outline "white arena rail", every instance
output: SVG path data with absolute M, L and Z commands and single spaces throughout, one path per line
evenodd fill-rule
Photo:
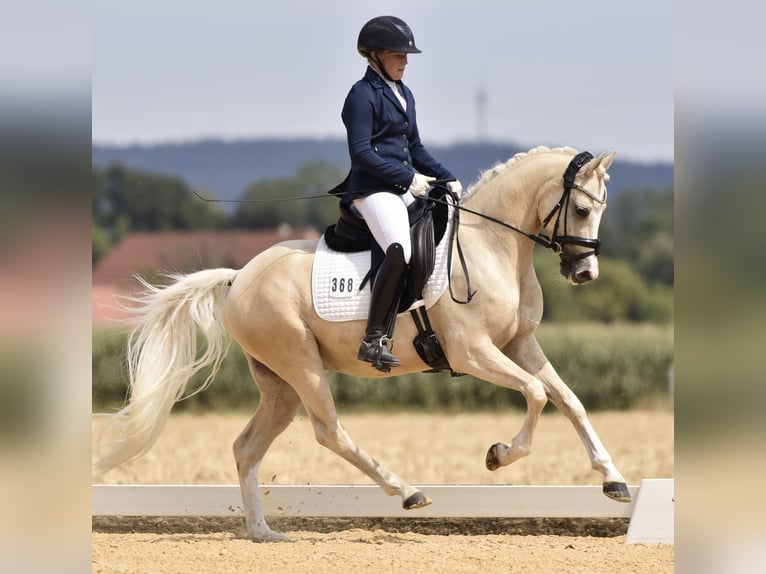
M 544 517 L 567 518 L 631 518 L 626 542 L 673 542 L 674 479 L 643 479 L 640 486 L 629 486 L 634 501 L 628 504 L 611 501 L 603 495 L 600 486 L 519 486 L 497 485 L 424 485 L 418 487 L 435 502 L 430 506 L 412 511 L 403 510 L 398 500 L 388 496 L 376 485 L 265 485 L 260 488 L 266 516 L 291 517 L 340 517 L 489 518 Z M 239 485 L 92 485 L 92 515 L 97 516 L 242 516 L 243 512 Z

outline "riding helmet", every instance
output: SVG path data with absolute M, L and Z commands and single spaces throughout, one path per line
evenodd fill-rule
M 369 21 L 362 27 L 358 39 L 357 48 L 360 54 L 366 59 L 371 51 L 388 50 L 401 53 L 422 53 L 415 45 L 414 36 L 409 26 L 402 20 L 393 16 L 380 16 Z

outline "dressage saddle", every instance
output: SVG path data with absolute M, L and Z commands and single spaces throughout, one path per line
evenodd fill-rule
M 410 265 L 405 276 L 403 290 L 397 311 L 401 313 L 409 309 L 419 333 L 412 342 L 423 361 L 432 368 L 427 372 L 437 372 L 451 369 L 431 325 L 424 304 L 411 309 L 414 303 L 422 299 L 422 292 L 434 268 L 436 247 L 444 238 L 449 220 L 448 203 L 441 201 L 448 191 L 439 187 L 434 187 L 427 198 L 417 198 L 408 208 L 412 249 Z M 359 288 L 360 290 L 373 280 L 378 269 L 385 257 L 385 253 L 373 238 L 365 221 L 349 204 L 340 203 L 340 217 L 335 224 L 328 226 L 324 233 L 325 242 L 331 249 L 342 252 L 370 251 L 370 268 Z M 453 375 L 459 375 L 452 370 Z

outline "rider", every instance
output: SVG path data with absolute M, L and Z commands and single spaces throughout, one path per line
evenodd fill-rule
M 359 348 L 358 359 L 372 363 L 376 369 L 386 372 L 400 363 L 387 346 L 396 316 L 400 290 L 410 261 L 411 246 L 407 206 L 426 193 L 435 179 L 454 179 L 452 173 L 433 158 L 421 142 L 416 122 L 415 103 L 412 92 L 401 82 L 409 55 L 422 52 L 415 46 L 413 33 L 405 22 L 393 16 L 379 16 L 363 25 L 358 38 L 357 51 L 369 62 L 364 77 L 352 86 L 343 105 L 342 118 L 346 129 L 352 169 L 347 178 L 333 193 L 342 192 L 341 203 L 352 204 L 365 221 L 372 235 L 386 255 L 373 281 L 366 333 Z M 460 196 L 463 188 L 458 181 L 448 183 L 450 190 Z

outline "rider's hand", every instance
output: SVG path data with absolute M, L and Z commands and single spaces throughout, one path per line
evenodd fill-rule
M 460 198 L 463 192 L 463 187 L 459 180 L 455 180 L 446 184 L 448 190 L 453 193 L 459 198 Z
M 424 195 L 430 188 L 430 182 L 434 181 L 436 178 L 427 176 L 417 173 L 416 173 L 413 178 L 408 191 L 415 197 L 419 197 Z

